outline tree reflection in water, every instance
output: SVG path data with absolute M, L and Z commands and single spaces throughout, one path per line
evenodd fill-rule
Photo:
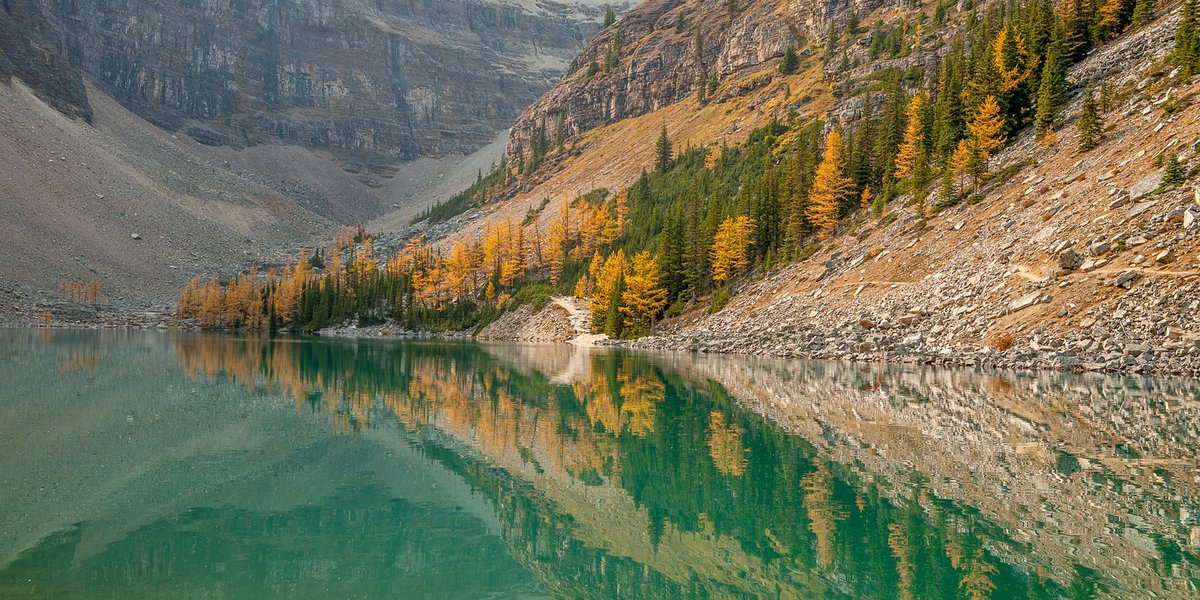
M 1036 377 L 680 355 L 655 355 L 503 345 L 178 336 L 173 349 L 180 368 L 192 380 L 289 399 L 304 414 L 324 414 L 337 434 L 393 432 L 471 485 L 497 513 L 505 551 L 554 595 L 568 597 L 1039 598 L 1194 594 L 1197 585 L 1195 447 L 1197 391 L 1190 382 L 1051 376 Z M 208 535 L 208 527 L 247 518 L 215 511 L 195 522 L 160 532 L 168 539 Z M 132 538 L 109 547 L 102 560 L 131 560 L 151 542 Z M 366 530 L 388 531 L 388 513 L 368 514 Z M 387 545 L 367 543 L 359 560 L 371 565 Z M 222 544 L 249 544 L 255 536 L 234 531 Z M 329 506 L 357 506 L 358 493 L 331 499 Z M 46 539 L 39 553 L 70 542 Z M 513 590 L 527 584 L 513 574 Z

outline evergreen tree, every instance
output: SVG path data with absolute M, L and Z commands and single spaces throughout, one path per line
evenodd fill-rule
M 606 7 L 603 19 L 602 29 L 606 29 L 614 24 L 616 19 L 615 14 L 611 6 Z
M 784 74 L 793 74 L 799 69 L 799 59 L 795 46 L 789 46 L 785 52 L 779 66 L 779 71 Z
M 1184 0 L 1181 19 L 1176 29 L 1174 39 L 1174 49 L 1169 58 L 1175 64 L 1183 69 L 1185 76 L 1190 76 L 1200 63 L 1200 26 L 1197 22 L 1196 0 Z
M 1089 4 L 1086 0 L 1067 0 L 1066 30 L 1065 47 L 1067 55 L 1071 62 L 1076 62 L 1082 59 L 1091 50 L 1093 38 L 1092 27 L 1092 13 Z
M 1132 16 L 1132 26 L 1139 27 L 1144 25 L 1152 20 L 1154 16 L 1155 6 L 1154 0 L 1136 0 Z
M 1089 85 L 1086 90 L 1080 115 L 1078 119 L 1079 139 L 1078 147 L 1080 151 L 1086 152 L 1096 147 L 1099 143 L 1102 134 L 1103 126 L 1093 91 L 1093 87 Z
M 1039 136 L 1043 136 L 1054 127 L 1054 123 L 1067 99 L 1066 66 L 1061 43 L 1057 38 L 1049 46 L 1045 62 L 1042 70 L 1035 116 L 1035 128 Z
M 933 134 L 934 150 L 938 156 L 948 160 L 962 136 L 965 125 L 963 117 L 963 51 L 961 43 L 956 43 L 953 49 L 943 60 L 939 74 L 937 98 L 934 105 L 933 126 Z
M 1186 176 L 1185 168 L 1178 158 L 1177 154 L 1172 154 L 1165 164 L 1161 184 L 1161 188 L 1166 188 L 1184 183 Z
M 622 299 L 626 290 L 625 276 L 623 272 L 618 275 L 615 283 L 612 288 L 606 316 L 604 331 L 611 338 L 620 338 L 624 330 L 624 320 L 622 317 Z
M 656 146 L 656 150 L 655 171 L 661 173 L 668 171 L 672 167 L 673 161 L 673 151 L 672 146 L 665 123 L 661 127 L 660 134 Z
M 998 77 L 996 94 L 1008 134 L 1014 134 L 1027 122 L 1030 103 L 1030 90 L 1028 84 L 1039 62 L 1037 57 L 1030 54 L 1023 35 L 1015 26 L 1007 26 L 999 32 L 992 45 L 992 67 Z

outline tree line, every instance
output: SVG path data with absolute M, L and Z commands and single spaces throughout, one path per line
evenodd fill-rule
M 905 194 L 923 215 L 975 195 L 992 172 L 994 156 L 1028 126 L 1049 143 L 1064 124 L 1062 114 L 1068 99 L 1067 68 L 1098 45 L 1151 18 L 1154 8 L 1147 0 L 1113 0 L 1099 4 L 1080 0 L 1031 0 L 995 4 L 981 16 L 969 8 L 934 75 L 889 68 L 877 73 L 865 92 L 863 116 L 843 123 L 789 116 L 756 129 L 741 144 L 675 148 L 665 124 L 659 131 L 654 160 L 631 187 L 613 194 L 603 189 L 559 201 L 551 219 L 541 218 L 549 200 L 530 208 L 523 223 L 510 219 L 487 222 L 481 235 L 442 248 L 416 237 L 386 261 L 376 258 L 371 237 L 359 230 L 341 238 L 327 257 L 302 254 L 296 263 L 279 272 L 245 274 L 225 282 L 193 280 L 180 294 L 179 313 L 213 327 L 317 329 L 351 320 L 367 325 L 389 320 L 414 329 L 462 329 L 480 326 L 522 302 L 544 303 L 551 294 L 572 294 L 590 300 L 595 330 L 617 338 L 644 334 L 661 318 L 674 316 L 704 300 L 715 311 L 728 299 L 733 282 L 753 268 L 768 268 L 811 255 L 851 217 L 857 222 L 884 212 L 889 202 Z M 563 145 L 561 132 L 551 142 L 543 124 L 531 138 L 532 152 L 519 147 L 517 165 L 502 164 L 462 194 L 430 211 L 431 219 L 455 215 L 532 170 L 548 152 Z M 1183 67 L 1200 60 L 1194 0 L 1189 0 L 1170 60 Z M 1079 122 L 1081 151 L 1095 147 L 1103 133 L 1102 115 L 1089 87 Z M 902 26 L 904 47 L 920 46 L 923 28 Z M 846 46 L 860 32 L 856 24 L 836 37 Z

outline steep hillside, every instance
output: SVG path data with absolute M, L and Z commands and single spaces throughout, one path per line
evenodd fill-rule
M 815 16 L 784 2 L 744 2 L 736 14 L 715 6 L 649 1 L 632 10 L 615 30 L 603 32 L 575 62 L 563 81 L 521 116 L 509 147 L 509 166 L 528 164 L 538 136 L 553 138 L 558 121 L 566 133 L 562 151 L 553 148 L 505 194 L 482 210 L 491 223 L 521 219 L 545 197 L 552 200 L 538 216 L 542 233 L 553 227 L 558 201 L 597 188 L 622 190 L 655 164 L 655 129 L 664 125 L 676 147 L 737 144 L 756 126 L 778 117 L 793 131 L 809 117 L 825 117 L 823 128 L 843 131 L 854 199 L 840 200 L 841 223 L 826 234 L 811 230 L 811 210 L 802 206 L 797 239 L 782 231 L 779 250 L 800 259 L 778 261 L 755 230 L 749 249 L 752 270 L 717 290 L 729 303 L 700 292 L 635 346 L 828 358 L 875 359 L 1048 368 L 1193 372 L 1200 369 L 1193 304 L 1199 296 L 1196 229 L 1200 211 L 1187 180 L 1196 158 L 1196 84 L 1167 60 L 1179 21 L 1179 6 L 1160 6 L 1154 20 L 1095 33 L 1065 76 L 1065 100 L 1045 138 L 1034 132 L 1035 85 L 1022 106 L 1002 107 L 1018 126 L 1007 133 L 1007 146 L 990 157 L 977 192 L 965 170 L 939 185 L 938 174 L 953 167 L 932 163 L 921 190 L 891 178 L 891 162 L 880 175 L 853 172 L 857 147 L 871 127 L 891 127 L 890 112 L 923 93 L 931 125 L 945 73 L 937 73 L 946 56 L 967 51 L 1000 61 L 996 31 L 1022 31 L 1027 25 L 1006 25 L 1002 10 L 968 14 L 935 4 L 906 8 L 859 6 L 859 35 L 839 34 L 833 53 L 805 37 L 815 31 L 848 30 L 849 11 Z M 1093 85 L 1105 129 L 1096 150 L 1081 150 L 1077 123 L 1086 87 Z M 747 172 L 724 215 L 748 214 L 761 231 L 760 179 Z M 796 75 L 782 75 L 776 68 L 787 46 L 799 47 Z M 1184 185 L 1159 185 L 1172 156 L 1180 163 Z M 619 48 L 613 67 L 588 67 L 609 48 Z M 480 219 L 462 227 L 475 240 L 490 227 Z M 971 50 L 981 28 L 990 35 L 985 51 Z M 868 188 L 872 210 L 858 207 L 858 190 Z M 589 208 L 574 202 L 571 220 L 587 218 Z M 701 93 L 697 81 L 715 77 L 711 92 Z M 728 48 L 740 49 L 741 63 L 727 59 Z M 968 86 L 964 102 L 983 98 Z M 1069 25 L 1069 8 L 1053 20 Z M 941 142 L 928 133 L 931 152 Z M 690 185 L 711 189 L 702 177 Z M 968 109 L 959 128 L 974 118 Z
M 6 166 L 0 184 L 0 235 L 4 240 L 0 272 L 0 302 L 4 309 L 47 307 L 41 303 L 47 293 L 56 293 L 62 282 L 99 280 L 102 293 L 117 305 L 159 309 L 192 274 L 214 274 L 236 271 L 260 261 L 276 261 L 299 240 L 317 237 L 335 226 L 316 195 L 281 189 L 278 183 L 228 169 L 220 162 L 204 155 L 205 147 L 187 138 L 177 138 L 136 117 L 96 90 L 91 90 L 92 124 L 65 116 L 37 99 L 30 90 L 18 82 L 11 87 L 0 85 L 0 162 Z
M 1064 127 L 1050 144 L 1026 130 L 995 160 L 1006 167 L 1004 178 L 984 186 L 973 203 L 954 205 L 926 217 L 923 206 L 890 205 L 883 218 L 860 215 L 803 261 L 749 279 L 725 309 L 713 315 L 694 314 L 663 325 L 660 337 L 636 341 L 641 346 L 754 354 L 1034 368 L 1197 372 L 1200 323 L 1193 308 L 1200 299 L 1200 209 L 1191 184 L 1162 187 L 1164 159 L 1174 154 L 1183 165 L 1196 163 L 1195 141 L 1200 138 L 1200 109 L 1191 102 L 1200 87 L 1163 62 L 1179 18 L 1176 12 L 1095 52 L 1067 74 L 1075 93 L 1064 114 L 1067 122 L 1077 121 L 1087 83 L 1104 81 L 1112 90 L 1111 108 L 1103 113 L 1107 137 L 1094 151 L 1079 152 L 1077 125 Z
M 720 102 L 745 92 L 746 81 L 731 87 L 722 83 L 755 72 L 784 54 L 787 48 L 819 42 L 833 24 L 843 23 L 852 12 L 867 13 L 884 4 L 881 0 L 867 0 L 850 4 L 803 1 L 772 1 L 740 2 L 738 11 L 732 14 L 726 2 L 681 2 L 677 0 L 646 0 L 624 15 L 617 26 L 601 32 L 574 59 L 560 83 L 522 113 L 515 125 L 509 148 L 510 163 L 515 164 L 518 145 L 530 150 L 536 128 L 549 129 L 551 136 L 560 120 L 567 136 L 575 136 L 621 120 L 661 110 L 697 94 L 701 87 L 714 86 L 705 96 Z M 701 138 L 695 142 L 706 143 L 718 138 Z M 764 85 L 766 81 L 756 80 L 753 85 Z
M 3 308 L 29 310 L 52 298 L 62 281 L 96 278 L 117 306 L 166 303 L 191 276 L 235 272 L 252 263 L 274 263 L 297 246 L 323 243 L 337 226 L 375 220 L 375 227 L 395 231 L 426 206 L 465 186 L 500 159 L 512 119 L 557 80 L 569 61 L 599 27 L 607 4 L 621 11 L 624 2 L 471 0 L 444 2 L 200 2 L 97 0 L 8 0 L 0 4 L 1 159 L 10 167 L 0 172 L 5 214 Z M 172 248 L 157 248 L 159 234 Z M 45 247 L 57 239 L 52 259 Z M 142 244 L 128 241 L 140 231 Z
M 867 360 L 882 359 L 995 366 L 1197 373 L 1200 369 L 1195 255 L 1200 209 L 1192 192 L 1197 160 L 1193 72 L 1200 71 L 1200 24 L 1193 9 L 1112 2 L 1102 7 L 1040 0 L 1014 3 L 829 6 L 767 0 L 709 3 L 645 1 L 595 38 L 558 85 L 519 118 L 503 164 L 432 215 L 427 224 L 376 245 L 394 253 L 379 274 L 352 267 L 295 277 L 294 285 L 324 290 L 350 280 L 347 301 L 311 295 L 289 325 L 307 328 L 392 320 L 411 328 L 470 329 L 526 303 L 571 293 L 591 303 L 593 330 L 643 347 Z M 346 243 L 344 260 L 359 262 L 369 246 Z

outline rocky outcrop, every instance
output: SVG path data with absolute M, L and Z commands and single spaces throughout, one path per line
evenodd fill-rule
M 748 76 L 778 60 L 789 46 L 803 48 L 808 40 L 824 37 L 832 22 L 840 23 L 853 11 L 863 15 L 884 4 L 881 0 L 829 1 L 793 0 L 782 2 L 759 0 L 741 4 L 736 13 L 724 2 L 683 2 L 679 0 L 646 0 L 626 14 L 616 25 L 600 32 L 576 58 L 558 85 L 522 113 L 515 126 L 508 151 L 510 159 L 515 162 L 517 149 L 528 149 L 534 128 L 545 127 L 553 138 L 560 117 L 566 136 L 574 136 L 622 119 L 649 113 L 696 94 L 703 82 L 721 82 L 737 76 Z
M 7 83 L 14 77 L 21 79 L 41 98 L 56 109 L 73 117 L 81 117 L 90 122 L 92 113 L 82 79 L 77 72 L 70 68 L 62 26 L 43 6 L 39 0 L 3 0 L 0 4 L 0 82 Z
M 319 0 L 285 2 L 205 0 L 194 2 L 174 0 L 6 0 L 0 13 L 0 41 L 4 49 L 0 72 L 19 75 L 60 109 L 87 115 L 79 74 L 90 79 L 128 108 L 162 127 L 183 131 L 205 144 L 240 146 L 276 141 L 365 155 L 373 161 L 470 152 L 492 140 L 529 103 L 549 87 L 598 26 L 600 6 L 545 2 L 529 6 L 486 0 L 443 0 L 438 2 Z

